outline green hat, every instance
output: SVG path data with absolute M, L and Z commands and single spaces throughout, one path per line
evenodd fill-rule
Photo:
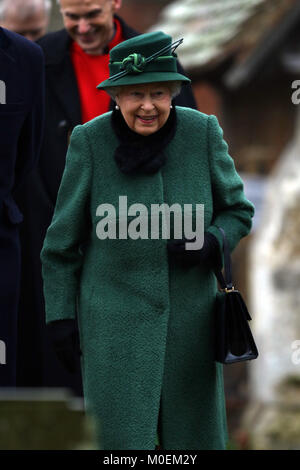
M 102 89 L 118 86 L 159 82 L 170 81 L 174 81 L 191 82 L 188 78 L 177 72 L 177 66 L 176 55 L 174 51 L 183 40 L 182 39 L 172 44 L 172 37 L 160 31 L 143 34 L 122 42 L 111 49 L 109 66 L 110 74 L 109 78 L 98 85 L 97 88 Z

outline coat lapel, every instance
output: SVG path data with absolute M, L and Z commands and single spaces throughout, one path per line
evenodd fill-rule
M 68 55 L 63 62 L 60 64 L 49 66 L 47 72 L 47 77 L 49 84 L 53 91 L 56 95 L 62 106 L 69 121 L 73 127 L 81 123 L 81 117 L 80 100 L 75 76 L 72 67 L 70 56 Z
M 65 112 L 66 116 L 73 127 L 81 123 L 81 114 L 79 93 L 70 55 L 71 38 L 65 29 L 60 32 L 60 36 L 55 51 L 50 52 L 46 57 L 46 75 L 49 87 L 56 96 Z

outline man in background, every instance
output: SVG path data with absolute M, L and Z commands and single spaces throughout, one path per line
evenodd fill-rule
M 51 9 L 51 0 L 0 0 L 0 24 L 5 28 L 21 35 L 32 41 L 35 41 L 46 34 L 48 26 Z
M 0 359 L 0 386 L 14 387 L 16 382 L 17 331 L 18 313 L 18 302 L 20 287 L 20 260 L 19 225 L 22 221 L 23 217 L 14 199 L 14 191 L 20 188 L 37 162 L 41 145 L 44 117 L 44 66 L 43 55 L 40 47 L 12 32 L 0 27 L 0 82 L 1 86 L 0 101 L 0 339 L 2 347 L 2 355 Z
M 79 363 L 69 371 L 57 360 L 45 330 L 45 316 L 41 270 L 40 255 L 47 229 L 52 219 L 58 190 L 65 164 L 65 158 L 71 132 L 75 126 L 86 122 L 112 109 L 114 104 L 107 93 L 95 88 L 98 84 L 109 77 L 109 50 L 121 42 L 137 35 L 117 14 L 123 0 L 59 0 L 65 29 L 45 35 L 38 42 L 44 51 L 46 64 L 46 116 L 45 133 L 39 166 L 28 184 L 28 192 L 21 194 L 20 203 L 27 217 L 22 229 L 23 258 L 22 289 L 20 307 L 20 320 L 21 344 L 19 344 L 19 386 L 60 386 L 71 387 L 76 394 L 81 394 L 81 379 Z M 174 104 L 196 108 L 191 86 L 187 84 L 175 100 Z M 60 341 L 72 347 L 72 331 L 60 329 L 56 335 L 61 339 L 69 335 L 70 341 Z M 59 351 L 60 357 L 65 357 L 67 363 L 73 351 L 67 351 Z

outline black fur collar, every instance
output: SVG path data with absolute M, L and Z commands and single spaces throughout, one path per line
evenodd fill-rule
M 141 173 L 152 174 L 158 171 L 166 162 L 166 158 L 164 150 L 174 136 L 176 131 L 176 111 L 173 105 L 168 119 L 164 126 L 156 132 L 147 136 L 143 136 L 131 130 L 127 125 L 120 110 L 113 110 L 112 115 L 112 126 L 121 144 L 117 148 L 114 155 L 116 163 L 122 172 L 126 174 L 137 173 Z

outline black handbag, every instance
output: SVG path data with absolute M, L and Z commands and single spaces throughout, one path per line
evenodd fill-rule
M 224 266 L 225 278 L 220 270 L 214 272 L 220 284 L 221 290 L 217 291 L 214 316 L 215 340 L 215 361 L 225 364 L 230 364 L 243 361 L 256 359 L 258 356 L 258 351 L 249 326 L 248 322 L 251 318 L 246 305 L 239 291 L 234 288 L 232 284 L 232 274 L 230 252 L 225 232 L 222 228 L 218 227 L 222 234 L 223 238 Z

